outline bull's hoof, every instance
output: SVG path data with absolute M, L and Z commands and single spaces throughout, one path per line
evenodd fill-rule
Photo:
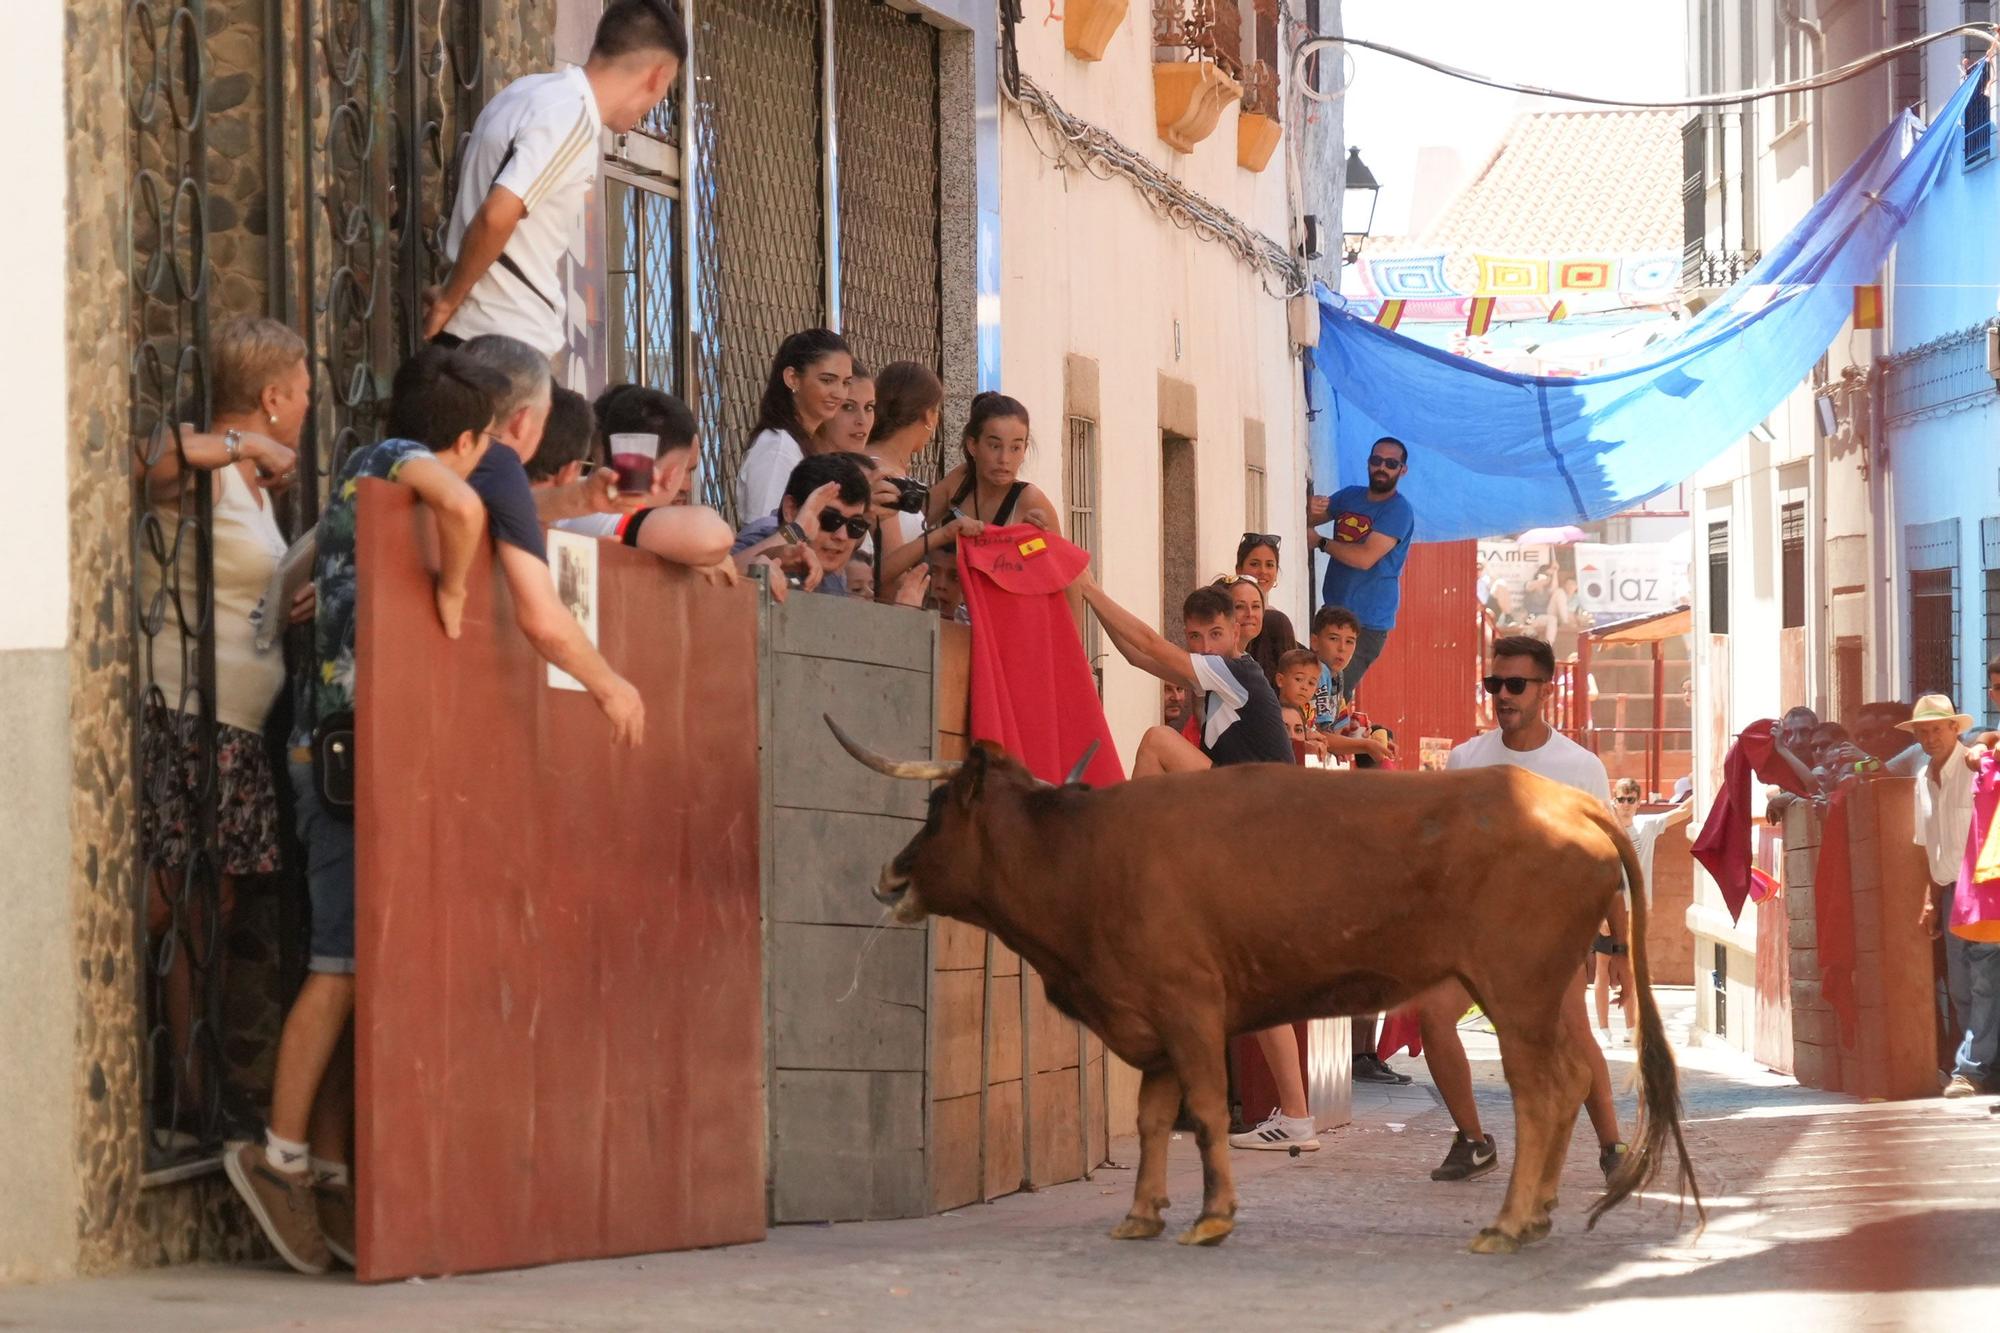
M 1522 1248 L 1522 1240 L 1496 1228 L 1489 1227 L 1481 1230 L 1472 1240 L 1469 1247 L 1472 1253 L 1491 1254 L 1509 1254 L 1516 1253 Z
M 1523 1246 L 1543 1240 L 1552 1232 L 1552 1220 L 1545 1216 L 1526 1224 L 1519 1239 L 1519 1244 Z
M 1212 1246 L 1219 1244 L 1233 1232 L 1233 1219 L 1228 1217 L 1204 1215 L 1178 1237 L 1179 1243 L 1185 1245 Z
M 1165 1225 L 1164 1220 L 1157 1217 L 1149 1218 L 1127 1215 L 1109 1233 L 1111 1238 L 1121 1240 L 1141 1240 L 1154 1238 L 1163 1233 Z
M 1556 1197 L 1551 1197 L 1543 1203 L 1543 1210 L 1544 1214 L 1551 1214 L 1557 1210 L 1559 1205 L 1559 1199 Z

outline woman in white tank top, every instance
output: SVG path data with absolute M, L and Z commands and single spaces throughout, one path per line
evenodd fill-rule
M 173 927 L 192 937 L 227 924 L 203 921 L 202 904 L 182 888 L 186 868 L 197 855 L 207 854 L 221 875 L 220 907 L 227 917 L 238 879 L 278 869 L 278 801 L 262 734 L 266 718 L 286 680 L 282 650 L 257 651 L 256 628 L 267 615 L 309 616 L 309 600 L 294 608 L 265 608 L 263 598 L 286 543 L 276 521 L 274 493 L 294 481 L 297 445 L 310 399 L 304 342 L 286 326 L 266 319 L 237 318 L 220 325 L 212 335 L 213 430 L 159 431 L 140 460 L 147 506 L 141 533 L 139 635 L 136 670 L 141 690 L 141 850 L 149 875 L 149 933 L 156 937 Z M 174 1083 L 178 1113 L 200 1104 L 200 1061 L 185 1061 L 191 1017 L 190 940 L 183 940 L 160 984 L 165 1014 L 148 1015 L 152 1025 L 166 1020 L 178 1066 L 189 1070 Z M 202 733 L 200 539 L 196 473 L 210 474 L 214 671 L 212 744 Z M 204 845 L 198 797 L 213 765 L 217 807 L 214 845 Z

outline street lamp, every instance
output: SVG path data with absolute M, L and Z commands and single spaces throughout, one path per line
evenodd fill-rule
M 1371 231 L 1380 188 L 1379 182 L 1360 158 L 1358 148 L 1350 148 L 1345 170 L 1342 220 L 1343 228 L 1342 238 L 1343 262 L 1350 265 L 1356 262 Z M 1365 217 L 1357 231 L 1349 229 L 1350 219 L 1362 217 L 1365 203 Z

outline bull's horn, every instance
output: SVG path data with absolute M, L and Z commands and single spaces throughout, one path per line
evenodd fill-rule
M 1063 785 L 1071 785 L 1081 782 L 1100 746 L 1099 740 L 1093 740 L 1073 767 L 1065 779 Z
M 929 781 L 948 779 L 961 768 L 962 761 L 921 760 L 893 760 L 868 749 L 855 740 L 828 715 L 822 716 L 840 745 L 855 759 L 876 772 L 893 778 Z

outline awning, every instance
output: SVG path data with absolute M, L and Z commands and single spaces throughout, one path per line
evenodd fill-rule
M 1684 606 L 1667 611 L 1591 629 L 1588 636 L 1598 645 L 1616 644 L 1653 643 L 1690 633 L 1692 626 L 1691 608 Z
M 1875 283 L 1904 225 L 1948 164 L 1958 161 L 1964 109 L 1982 80 L 1976 67 L 1926 130 L 1911 113 L 1901 113 L 1790 232 L 1741 281 L 1671 336 L 1622 355 L 1611 370 L 1579 378 L 1508 373 L 1416 342 L 1344 311 L 1339 297 L 1320 289 L 1321 336 L 1306 369 L 1315 489 L 1366 484 L 1366 459 L 1375 439 L 1391 435 L 1408 444 L 1410 467 L 1400 486 L 1417 513 L 1416 541 L 1484 538 L 1540 526 L 1583 524 L 1621 512 L 1685 480 L 1761 422 L 1801 383 L 1852 314 L 1854 287 Z

